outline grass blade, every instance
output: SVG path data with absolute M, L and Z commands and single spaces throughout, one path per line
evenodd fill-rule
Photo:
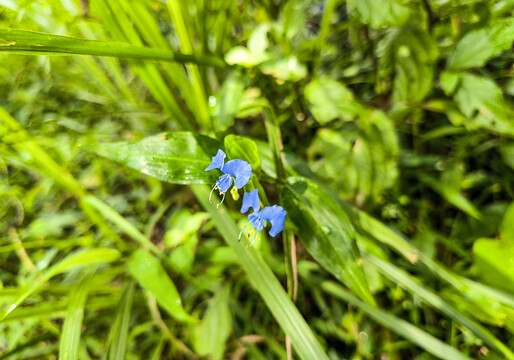
M 118 306 L 116 310 L 116 314 L 113 325 L 111 327 L 109 346 L 108 360 L 124 360 L 126 355 L 127 342 L 131 311 L 135 290 L 135 284 L 133 281 L 129 281 L 124 285 Z
M 61 335 L 59 353 L 59 358 L 62 360 L 74 360 L 79 358 L 79 349 L 81 330 L 84 313 L 84 309 L 91 282 L 90 281 L 94 274 L 94 269 L 91 269 L 83 275 L 80 282 L 70 297 L 70 303 L 68 308 Z
M 115 57 L 139 60 L 153 60 L 184 63 L 194 63 L 201 65 L 220 67 L 226 67 L 225 62 L 221 59 L 210 57 L 176 53 L 169 50 L 140 47 L 118 42 L 112 42 L 84 39 L 36 32 L 24 30 L 10 29 L 0 29 L 0 48 L 2 52 L 10 52 L 18 54 L 33 55 L 90 55 Z
M 116 260 L 120 257 L 120 253 L 117 250 L 105 248 L 97 248 L 84 251 L 75 252 L 75 253 L 68 256 L 60 262 L 54 265 L 42 273 L 41 276 L 28 285 L 27 289 L 12 303 L 8 310 L 4 313 L 0 319 L 2 321 L 26 299 L 32 294 L 36 292 L 41 286 L 54 276 L 63 272 L 73 267 L 81 265 L 88 265 L 96 263 L 108 262 L 112 262 Z

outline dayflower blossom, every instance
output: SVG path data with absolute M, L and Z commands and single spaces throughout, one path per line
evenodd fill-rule
M 212 203 L 211 199 L 213 190 L 219 190 L 219 194 L 223 196 L 222 201 L 216 206 L 218 207 L 223 203 L 226 193 L 232 184 L 232 179 L 235 178 L 234 185 L 236 189 L 240 189 L 246 185 L 252 175 L 252 169 L 250 164 L 243 160 L 237 159 L 231 160 L 226 163 L 224 161 L 226 155 L 222 150 L 218 150 L 216 156 L 212 157 L 212 162 L 204 171 L 209 171 L 213 169 L 217 169 L 221 170 L 223 174 L 216 182 L 213 186 L 208 200 Z
M 239 235 L 239 240 L 244 230 L 249 222 L 254 227 L 247 235 L 248 239 L 256 230 L 259 231 L 263 230 L 268 220 L 271 223 L 272 227 L 269 233 L 273 238 L 284 229 L 285 218 L 287 213 L 282 207 L 277 205 L 267 206 L 260 210 L 260 204 L 258 194 L 258 189 L 255 189 L 250 192 L 244 194 L 242 207 L 241 209 L 241 213 L 246 213 L 251 207 L 254 212 L 248 215 L 248 222 L 244 225 L 242 230 Z M 250 247 L 253 243 L 255 239 L 251 242 Z M 257 234 L 257 239 L 260 239 Z

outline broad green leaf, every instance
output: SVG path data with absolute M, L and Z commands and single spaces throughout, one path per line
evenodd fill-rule
M 316 120 L 322 124 L 325 124 L 335 119 L 340 119 L 348 121 L 353 119 L 364 109 L 354 98 L 350 90 L 340 83 L 328 77 L 319 77 L 312 80 L 305 88 L 305 97 L 309 103 L 310 109 Z
M 127 142 L 100 144 L 89 148 L 100 155 L 133 168 L 145 174 L 171 183 L 184 184 L 213 184 L 220 175 L 218 170 L 204 171 L 211 164 L 211 158 L 216 155 L 217 151 L 222 146 L 217 141 L 208 137 L 188 132 L 177 132 L 156 135 L 137 142 Z
M 11 52 L 19 54 L 24 54 L 35 55 L 39 54 L 50 55 L 85 55 L 108 56 L 141 60 L 153 60 L 172 61 L 184 63 L 187 62 L 193 62 L 198 64 L 214 66 L 225 66 L 223 60 L 214 58 L 176 53 L 169 50 L 139 47 L 123 43 L 81 39 L 77 38 L 41 33 L 23 30 L 9 29 L 0 29 L 0 48 L 2 52 Z
M 221 92 L 217 100 L 212 114 L 215 118 L 215 130 L 221 132 L 225 131 L 234 124 L 234 118 L 238 111 L 244 92 L 244 85 L 242 75 L 237 71 L 233 71 L 226 79 L 222 87 Z
M 248 47 L 238 46 L 234 47 L 227 52 L 225 56 L 225 60 L 228 64 L 235 65 L 235 64 L 247 67 L 252 67 L 262 63 L 270 58 L 270 54 L 266 50 L 269 43 L 267 37 L 268 32 L 270 27 L 269 24 L 259 24 L 253 31 L 248 41 Z
M 350 5 L 351 9 L 356 9 L 361 18 L 363 23 L 368 24 L 373 28 L 380 28 L 388 26 L 397 27 L 404 25 L 411 15 L 410 8 L 403 4 L 402 2 L 394 0 L 351 0 Z
M 127 344 L 127 340 L 131 314 L 131 309 L 135 291 L 135 283 L 132 281 L 128 281 L 124 285 L 116 310 L 116 314 L 110 330 L 107 360 L 122 360 L 126 359 Z
M 464 125 L 469 129 L 484 128 L 494 132 L 506 135 L 514 136 L 514 132 L 513 111 L 504 101 L 501 89 L 490 79 L 467 73 L 460 74 L 460 82 L 454 97 L 457 104 L 462 113 L 469 119 Z
M 473 253 L 475 257 L 475 262 L 478 269 L 478 274 L 486 283 L 507 291 L 513 292 L 512 284 L 514 283 L 514 244 L 511 242 L 507 243 L 494 239 L 488 239 L 482 238 L 475 241 L 473 245 Z
M 89 265 L 115 261 L 120 257 L 120 253 L 117 250 L 105 248 L 94 248 L 96 249 L 81 250 L 69 255 L 61 261 L 46 270 L 38 277 L 27 285 L 26 289 L 10 306 L 0 319 L 0 321 L 4 319 L 26 299 L 35 292 L 45 283 L 54 276 L 77 266 L 85 265 Z
M 361 301 L 337 284 L 329 281 L 324 281 L 317 284 L 326 292 L 354 305 L 369 315 L 373 320 L 406 339 L 415 344 L 429 353 L 441 359 L 448 360 L 468 360 L 470 359 L 453 347 L 445 343 L 419 328 L 406 321 L 395 316 L 384 310 L 375 308 Z
M 503 20 L 495 19 L 489 27 L 471 31 L 464 36 L 458 43 L 454 52 L 449 58 L 448 63 L 448 67 L 453 70 L 461 70 L 476 67 L 480 67 L 484 66 L 486 62 L 492 58 L 497 56 L 502 52 L 510 48 L 514 39 L 514 22 L 512 18 Z
M 179 321 L 184 322 L 193 323 L 198 320 L 186 313 L 182 306 L 182 302 L 179 294 L 174 284 L 158 260 L 153 255 L 146 251 L 141 249 L 135 251 L 128 260 L 128 267 L 131 274 L 144 289 L 148 291 L 151 295 L 155 297 L 160 306 L 164 308 L 171 316 Z
M 247 161 L 251 164 L 252 168 L 252 172 L 258 175 L 260 174 L 261 166 L 261 160 L 260 156 L 259 151 L 255 142 L 251 139 L 231 134 L 225 137 L 224 142 L 224 146 L 228 155 L 230 159 L 241 159 Z
M 307 179 L 298 177 L 288 178 L 288 185 L 283 188 L 281 192 L 282 204 L 288 213 L 288 217 L 296 226 L 298 230 L 297 234 L 308 251 L 321 266 L 354 291 L 368 304 L 375 306 L 375 301 L 369 290 L 365 276 L 362 268 L 360 255 L 355 243 L 355 230 L 346 214 L 330 195 L 317 185 Z
M 201 356 L 205 356 L 210 355 L 213 360 L 222 359 L 224 346 L 232 328 L 230 311 L 229 306 L 230 287 L 226 286 L 218 291 L 210 302 L 209 306 L 204 315 L 201 321 L 193 331 L 195 352 Z
M 263 73 L 270 75 L 276 78 L 278 82 L 287 81 L 297 81 L 302 79 L 307 76 L 307 67 L 302 63 L 300 63 L 296 56 L 293 55 L 286 58 L 279 58 L 267 61 L 260 65 L 260 68 Z
M 79 348 L 82 329 L 82 323 L 84 315 L 84 310 L 87 297 L 91 284 L 91 280 L 94 274 L 94 270 L 90 270 L 83 275 L 79 284 L 72 290 L 73 292 L 70 297 L 70 301 L 61 334 L 60 342 L 59 355 L 59 360 L 73 360 L 79 358 Z
M 290 337 L 294 349 L 299 358 L 305 360 L 317 359 L 322 360 L 328 360 L 328 357 L 321 347 L 315 336 L 298 310 L 289 298 L 278 280 L 261 256 L 251 247 L 247 249 L 242 242 L 238 242 L 238 234 L 240 230 L 228 214 L 226 208 L 223 204 L 218 210 L 208 202 L 209 190 L 207 186 L 195 185 L 191 187 L 201 205 L 209 212 L 218 230 L 236 254 L 251 284 L 259 294 L 285 334 Z

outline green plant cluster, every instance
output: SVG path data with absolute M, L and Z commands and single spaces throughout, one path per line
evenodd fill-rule
M 0 359 L 360 359 L 514 359 L 514 82 L 513 77 L 514 1 L 400 0 L 262 0 L 258 1 L 180 0 L 0 0 Z M 285 230 L 274 239 L 264 233 L 251 247 L 239 234 L 247 219 L 240 211 L 242 194 L 257 188 L 262 205 L 279 204 L 287 211 Z M 205 170 L 218 150 L 251 164 L 253 175 L 244 189 L 226 195 L 234 198 L 218 208 L 209 202 L 210 187 L 221 174 Z

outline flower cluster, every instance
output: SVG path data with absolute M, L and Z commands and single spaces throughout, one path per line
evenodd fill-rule
M 285 218 L 287 213 L 282 207 L 277 205 L 267 206 L 261 209 L 258 193 L 258 189 L 244 193 L 241 213 L 246 213 L 251 207 L 254 212 L 248 215 L 248 222 L 244 225 L 239 235 L 239 239 L 250 223 L 252 227 L 247 234 L 248 239 L 253 235 L 253 239 L 250 245 L 257 239 L 261 240 L 258 234 L 270 221 L 272 227 L 269 233 L 273 238 L 284 229 Z M 216 156 L 212 157 L 212 162 L 204 171 L 209 171 L 214 169 L 218 169 L 223 173 L 213 186 L 208 200 L 212 203 L 212 192 L 219 189 L 219 194 L 223 196 L 222 201 L 216 206 L 219 207 L 224 202 L 226 192 L 228 191 L 234 180 L 234 187 L 231 192 L 237 201 L 238 195 L 237 190 L 243 188 L 248 182 L 252 175 L 252 169 L 250 164 L 244 160 L 236 159 L 224 162 L 226 155 L 222 150 L 218 150 Z

